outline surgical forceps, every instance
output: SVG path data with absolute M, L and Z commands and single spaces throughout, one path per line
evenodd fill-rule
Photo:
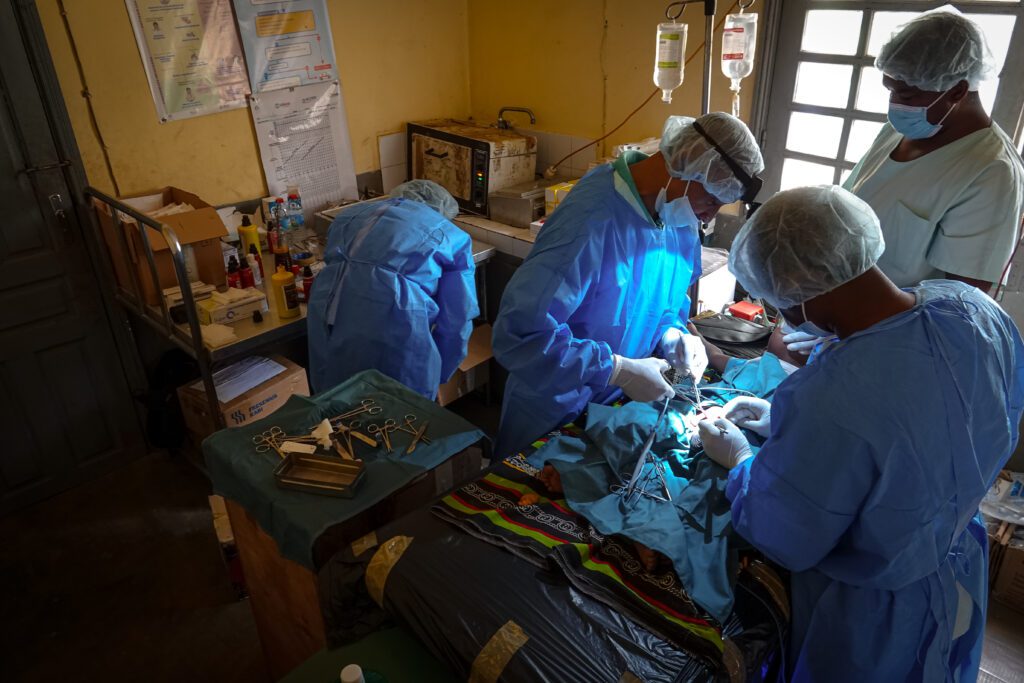
M 368 426 L 367 430 L 371 435 L 375 435 L 383 444 L 387 453 L 392 453 L 392 448 L 389 433 L 398 430 L 399 428 L 395 420 L 389 418 L 382 424 L 372 424 Z

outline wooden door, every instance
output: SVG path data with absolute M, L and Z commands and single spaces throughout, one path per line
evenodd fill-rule
M 67 114 L 59 97 L 34 4 L 18 0 L 0 0 L 0 163 L 0 431 L 4 436 L 0 451 L 0 515 L 9 512 L 105 472 L 142 451 L 139 426 L 84 237 L 72 191 L 77 153 L 72 141 L 61 140 L 58 131 L 67 127 Z

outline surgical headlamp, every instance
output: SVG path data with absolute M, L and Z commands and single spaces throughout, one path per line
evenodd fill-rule
M 763 186 L 763 179 L 758 176 L 751 176 L 704 130 L 700 124 L 695 121 L 691 125 L 718 153 L 729 168 L 744 187 L 744 193 L 739 199 L 748 204 L 752 203 Z

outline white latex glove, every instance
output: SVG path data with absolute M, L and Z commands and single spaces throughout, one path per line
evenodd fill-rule
M 826 337 L 821 337 L 798 330 L 787 331 L 786 327 L 783 328 L 784 334 L 782 340 L 786 345 L 788 350 L 792 353 L 796 353 L 804 355 L 809 355 L 818 344 L 826 339 Z
M 670 368 L 669 363 L 664 360 L 652 357 L 641 359 L 626 358 L 615 354 L 613 358 L 614 367 L 609 383 L 621 388 L 630 399 L 641 402 L 662 401 L 674 395 L 674 391 L 662 374 Z
M 698 432 L 706 454 L 714 461 L 727 469 L 731 469 L 753 456 L 749 444 L 737 426 L 725 418 L 720 418 L 714 421 L 706 420 L 698 423 Z
M 770 414 L 771 404 L 764 399 L 752 397 L 738 397 L 727 402 L 724 407 L 723 417 L 731 421 L 741 428 L 746 428 L 767 439 L 770 433 Z
M 693 335 L 685 333 L 678 328 L 669 328 L 662 336 L 659 346 L 662 354 L 678 373 L 691 375 L 696 381 L 700 381 L 708 364 L 708 359 L 705 347 L 701 339 Z

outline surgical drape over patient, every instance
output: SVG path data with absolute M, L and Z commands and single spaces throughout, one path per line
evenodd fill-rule
M 946 11 L 924 13 L 903 26 L 880 50 L 875 63 L 876 68 L 888 76 L 924 91 L 937 92 L 947 91 L 962 80 L 967 81 L 970 90 L 977 90 L 981 81 L 989 78 L 993 70 L 993 59 L 980 28 L 973 22 L 958 13 Z
M 868 204 L 842 188 L 829 185 L 793 189 L 779 194 L 770 199 L 748 220 L 735 238 L 729 260 L 729 268 L 752 297 L 765 299 L 778 308 L 790 308 L 827 292 L 861 275 L 874 265 L 884 250 L 884 242 L 877 218 Z

